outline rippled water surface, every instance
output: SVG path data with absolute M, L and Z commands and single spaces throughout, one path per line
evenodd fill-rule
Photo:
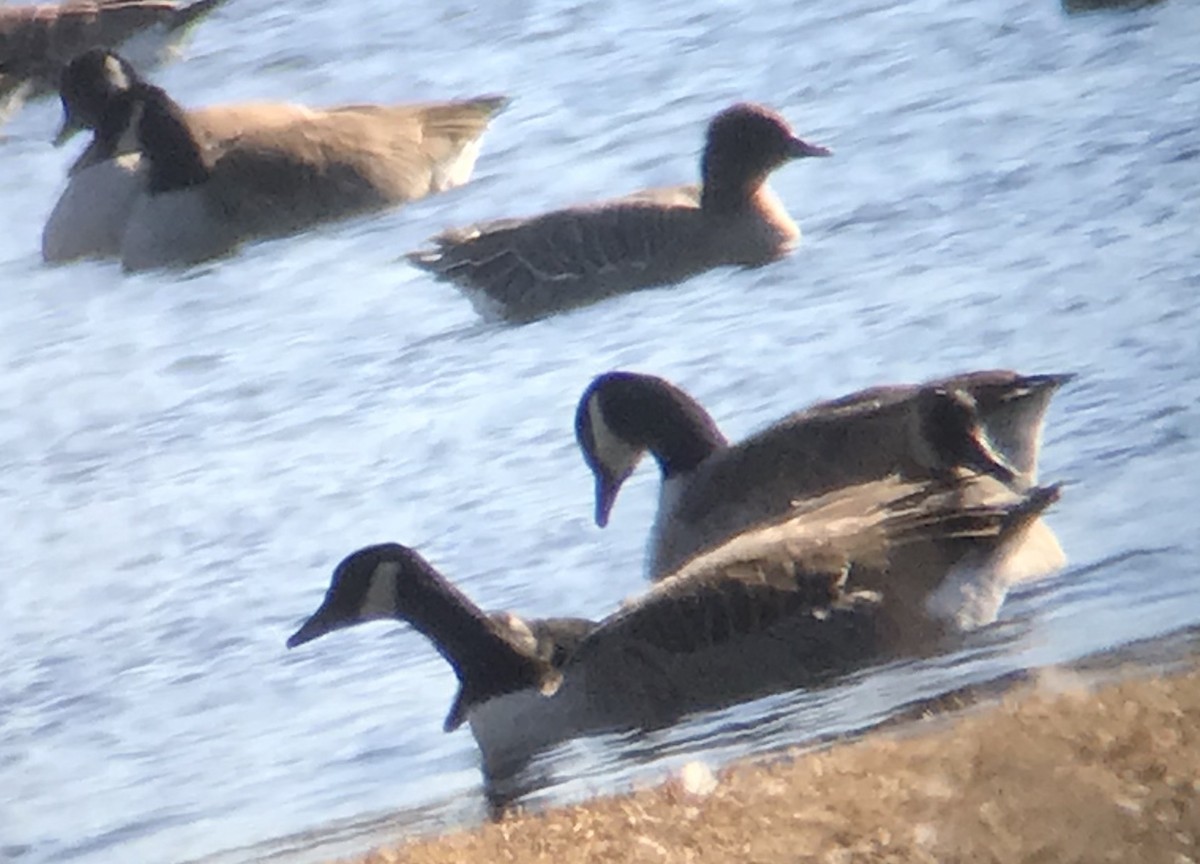
M 830 3 L 611 0 L 416 4 L 231 0 L 157 79 L 185 104 L 284 97 L 313 103 L 430 98 L 500 91 L 515 97 L 486 140 L 475 184 L 398 211 L 263 245 L 194 272 L 123 277 L 111 264 L 42 268 L 37 239 L 73 153 L 50 149 L 56 106 L 34 105 L 6 127 L 0 146 L 0 543 L 7 560 L 0 588 L 0 861 L 182 861 L 236 848 L 230 862 L 268 854 L 258 842 L 306 831 L 275 850 L 354 848 L 396 829 L 386 814 L 425 826 L 481 816 L 480 778 L 470 734 L 440 732 L 454 679 L 426 642 L 407 628 L 371 625 L 288 654 L 282 641 L 321 598 L 332 565 L 353 547 L 388 538 L 416 545 L 483 604 L 539 614 L 600 614 L 637 588 L 657 482 L 647 466 L 624 491 L 608 531 L 591 525 L 591 480 L 575 448 L 570 419 L 591 375 L 619 365 L 666 375 L 692 391 L 736 437 L 802 404 L 864 386 L 988 366 L 1080 373 L 1056 398 L 1047 425 L 1043 476 L 1072 484 L 1050 518 L 1074 563 L 1061 577 L 1015 597 L 1002 620 L 951 655 L 866 672 L 831 690 L 773 698 L 652 734 L 578 742 L 547 758 L 545 800 L 603 790 L 701 751 L 725 757 L 869 726 L 914 700 L 1026 666 L 1061 662 L 1200 621 L 1196 492 L 1200 449 L 1200 130 L 1200 15 L 1189 1 L 1074 17 L 1050 0 L 848 0 Z M 805 229 L 805 242 L 789 260 L 757 271 L 725 271 L 516 329 L 479 324 L 465 300 L 396 259 L 441 227 L 692 179 L 705 119 L 740 98 L 770 102 L 836 157 L 783 168 L 774 184 Z

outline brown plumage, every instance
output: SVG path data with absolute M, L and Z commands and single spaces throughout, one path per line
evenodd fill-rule
M 1056 487 L 1035 487 L 1020 493 L 988 476 L 973 476 L 910 483 L 896 477 L 850 486 L 806 502 L 773 524 L 747 532 L 691 562 L 598 622 L 574 620 L 524 621 L 512 615 L 488 616 L 414 551 L 394 543 L 360 549 L 339 563 L 321 606 L 287 642 L 293 648 L 338 629 L 388 617 L 406 621 L 427 636 L 455 671 L 461 688 L 446 722 L 447 730 L 468 719 L 491 773 L 553 743 L 597 729 L 662 726 L 682 715 L 821 681 L 894 655 L 933 650 L 945 636 L 993 621 L 1010 584 L 1006 556 L 1059 494 Z
M 620 371 L 599 375 L 582 394 L 576 413 L 576 436 L 585 460 L 596 478 L 596 523 L 604 525 L 621 486 L 646 452 L 656 458 L 662 473 L 662 495 L 650 542 L 649 574 L 656 579 L 673 571 L 691 557 L 763 521 L 780 517 L 798 500 L 896 473 L 908 479 L 938 478 L 964 469 L 992 474 L 1018 491 L 1031 487 L 1037 480 L 1037 460 L 1044 414 L 1052 394 L 1070 375 L 1023 375 L 1005 370 L 986 370 L 931 380 L 922 384 L 875 387 L 798 411 L 735 444 L 728 441 L 705 409 L 682 389 L 656 376 Z M 1044 573 L 1062 565 L 1062 553 L 1049 529 L 1041 525 L 1030 548 L 1029 566 Z
M 72 169 L 73 184 L 133 150 L 141 159 L 128 173 L 132 191 L 107 193 L 108 200 L 84 201 L 68 187 L 43 234 L 43 255 L 50 262 L 80 257 L 118 255 L 127 269 L 190 264 L 229 253 L 246 240 L 297 233 L 318 223 L 396 205 L 468 182 L 478 155 L 480 135 L 507 100 L 498 96 L 434 103 L 391 105 L 350 105 L 321 109 L 285 104 L 244 104 L 185 110 L 160 89 L 143 81 L 129 63 L 110 51 L 91 51 L 72 61 L 62 79 L 63 139 L 76 128 L 95 129 L 94 139 Z M 75 222 L 101 211 L 100 232 L 75 231 Z
M 444 232 L 431 240 L 432 247 L 409 254 L 410 262 L 458 285 L 484 317 L 523 322 L 641 288 L 672 284 L 719 266 L 760 266 L 789 254 L 801 232 L 766 182 L 769 173 L 791 159 L 830 155 L 827 149 L 797 139 L 784 119 L 770 108 L 739 103 L 718 114 L 709 124 L 702 166 L 702 184 L 647 190 L 614 200 L 560 210 L 533 217 L 501 220 Z

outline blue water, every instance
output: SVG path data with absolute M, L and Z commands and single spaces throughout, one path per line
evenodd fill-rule
M 574 743 L 547 760 L 544 800 L 608 790 L 698 752 L 716 760 L 872 725 L 914 700 L 1025 666 L 1058 663 L 1200 622 L 1196 489 L 1200 474 L 1200 15 L 1191 2 L 1070 17 L 1052 0 L 846 0 L 837 4 L 502 0 L 489 4 L 230 1 L 156 79 L 185 104 L 273 98 L 319 103 L 436 98 L 502 91 L 515 98 L 488 135 L 474 184 L 404 209 L 257 246 L 234 259 L 188 272 L 124 277 L 109 263 L 43 268 L 37 239 L 74 153 L 50 148 L 57 108 L 36 104 L 4 128 L 0 149 L 0 545 L 6 555 L 0 610 L 0 861 L 182 861 L 306 831 L 275 850 L 286 860 L 422 825 L 480 817 L 480 778 L 470 734 L 440 732 L 455 683 L 426 642 L 406 628 L 372 625 L 287 653 L 282 641 L 321 599 L 331 567 L 354 547 L 389 538 L 417 546 L 483 604 L 537 614 L 601 614 L 638 587 L 657 481 L 647 466 L 625 489 L 606 532 L 591 525 L 591 481 L 572 440 L 572 409 L 592 375 L 620 365 L 665 375 L 692 391 L 736 437 L 808 402 L 865 386 L 987 366 L 1080 373 L 1050 410 L 1042 474 L 1072 483 L 1050 518 L 1073 562 L 1067 573 L 1008 605 L 1004 620 L 951 655 L 870 672 L 824 692 L 776 697 L 653 734 Z M 734 99 L 767 101 L 836 157 L 783 168 L 773 183 L 806 232 L 795 256 L 759 271 L 724 271 L 516 329 L 479 324 L 465 299 L 396 260 L 430 234 L 451 225 L 693 179 L 705 120 Z M 257 846 L 222 858 L 240 862 L 268 854 Z

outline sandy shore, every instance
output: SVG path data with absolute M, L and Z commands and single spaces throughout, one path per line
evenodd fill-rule
M 1091 690 L 1075 672 L 1050 673 L 993 704 L 952 718 L 936 717 L 814 753 L 733 767 L 713 778 L 701 765 L 665 785 L 534 814 L 520 814 L 475 829 L 373 851 L 354 864 L 493 862 L 722 862 L 849 864 L 853 862 L 1148 862 L 1178 864 L 1200 861 L 1200 671 L 1107 684 Z

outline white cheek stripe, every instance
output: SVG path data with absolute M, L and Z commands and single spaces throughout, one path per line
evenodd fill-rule
M 372 574 L 370 582 L 360 610 L 361 619 L 368 620 L 395 617 L 398 602 L 396 577 L 399 570 L 399 563 L 390 561 L 385 561 L 378 565 Z
M 110 56 L 106 58 L 104 64 L 105 68 L 105 72 L 114 88 L 118 90 L 127 90 L 130 86 L 128 78 L 120 63 L 114 58 Z
M 588 400 L 587 410 L 593 439 L 594 454 L 598 462 L 612 475 L 618 477 L 628 476 L 633 471 L 644 452 L 641 448 L 633 446 L 612 431 L 604 419 L 598 395 L 594 394 Z

